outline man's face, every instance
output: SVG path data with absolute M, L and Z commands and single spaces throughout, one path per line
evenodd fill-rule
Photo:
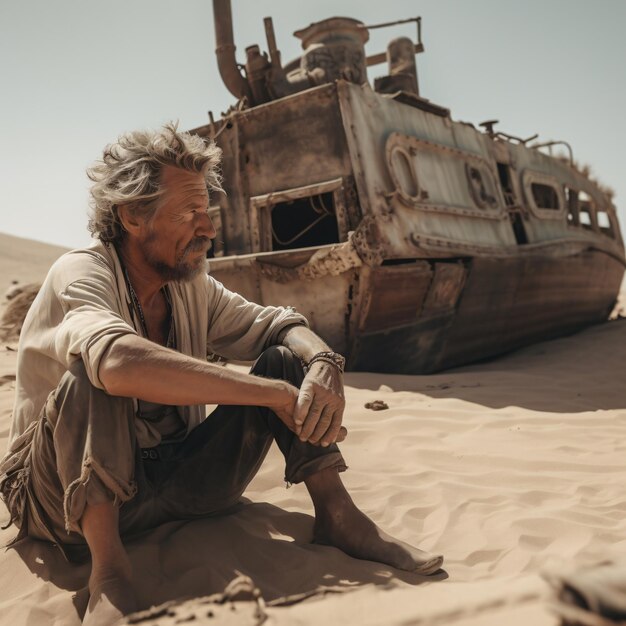
M 164 281 L 189 281 L 207 268 L 206 256 L 216 232 L 208 213 L 209 199 L 204 176 L 172 166 L 165 166 L 161 173 L 161 182 L 162 194 L 158 201 L 156 210 L 151 220 L 145 222 L 138 242 L 145 259 L 157 272 Z

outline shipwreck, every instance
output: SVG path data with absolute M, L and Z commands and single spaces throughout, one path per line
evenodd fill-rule
M 611 195 L 575 165 L 569 145 L 564 142 L 537 142 L 536 137 L 519 138 L 497 130 L 495 120 L 484 122 L 478 130 L 472 124 L 452 120 L 449 110 L 420 96 L 415 56 L 423 51 L 420 17 L 403 21 L 415 21 L 417 33 L 415 40 L 403 36 L 390 41 L 386 52 L 368 55 L 364 49 L 371 29 L 394 24 L 367 25 L 343 16 L 320 21 L 294 33 L 302 42 L 302 56 L 288 63 L 282 63 L 271 19 L 265 18 L 267 53 L 256 44 L 245 49 L 245 64 L 238 64 L 234 44 L 230 0 L 213 0 L 219 73 L 237 102 L 220 118 L 192 131 L 215 140 L 223 151 L 224 195 L 218 194 L 209 210 L 218 232 L 209 272 L 229 287 L 262 304 L 291 304 L 310 319 L 312 327 L 335 349 L 345 354 L 349 369 L 422 374 L 477 360 L 604 321 L 613 308 L 625 269 L 624 245 Z M 367 67 L 386 63 L 387 74 L 368 82 Z M 569 150 L 567 157 L 552 156 L 548 149 L 555 143 L 563 143 Z

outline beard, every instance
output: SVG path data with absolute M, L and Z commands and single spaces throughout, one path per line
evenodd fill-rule
M 206 253 L 211 247 L 211 239 L 204 237 L 196 237 L 189 242 L 182 251 L 173 266 L 159 258 L 155 252 L 153 244 L 156 239 L 156 235 L 153 232 L 144 242 L 145 247 L 144 252 L 146 260 L 159 275 L 164 282 L 189 282 L 202 273 L 207 273 L 208 269 L 208 262 L 206 257 Z M 187 261 L 187 254 L 201 250 L 205 250 L 205 255 L 201 257 L 197 257 L 191 261 Z

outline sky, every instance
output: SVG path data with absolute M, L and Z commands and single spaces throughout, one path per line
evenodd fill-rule
M 70 247 L 87 245 L 88 181 L 84 170 L 102 154 L 103 147 L 123 132 L 140 128 L 155 128 L 170 120 L 179 120 L 182 129 L 205 125 L 209 108 L 219 115 L 235 100 L 221 83 L 215 58 L 212 2 L 205 0 L 0 0 L 0 146 L 0 232 Z M 421 15 L 424 52 L 417 57 L 421 95 L 451 110 L 453 119 L 475 123 L 494 118 L 500 120 L 499 130 L 525 138 L 538 132 L 541 140 L 567 139 L 578 161 L 590 165 L 595 176 L 615 190 L 615 198 L 622 224 L 626 225 L 626 172 L 624 154 L 626 143 L 626 0 L 389 0 L 367 3 L 362 0 L 232 0 L 235 41 L 239 63 L 244 61 L 244 48 L 256 42 L 266 49 L 262 17 L 272 15 L 279 49 L 285 62 L 301 54 L 300 43 L 291 33 L 315 21 L 334 16 L 348 16 L 372 24 Z M 414 24 L 373 31 L 366 47 L 367 55 L 384 51 L 388 40 L 401 35 L 415 36 Z M 369 69 L 370 81 L 386 72 L 384 65 Z

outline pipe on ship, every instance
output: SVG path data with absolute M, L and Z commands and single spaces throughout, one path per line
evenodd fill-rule
M 213 0 L 213 6 L 216 41 L 216 53 L 219 71 L 225 85 L 236 98 L 246 97 L 250 98 L 251 92 L 247 79 L 243 77 L 238 67 L 235 54 L 236 47 L 234 43 L 231 4 L 230 0 Z

